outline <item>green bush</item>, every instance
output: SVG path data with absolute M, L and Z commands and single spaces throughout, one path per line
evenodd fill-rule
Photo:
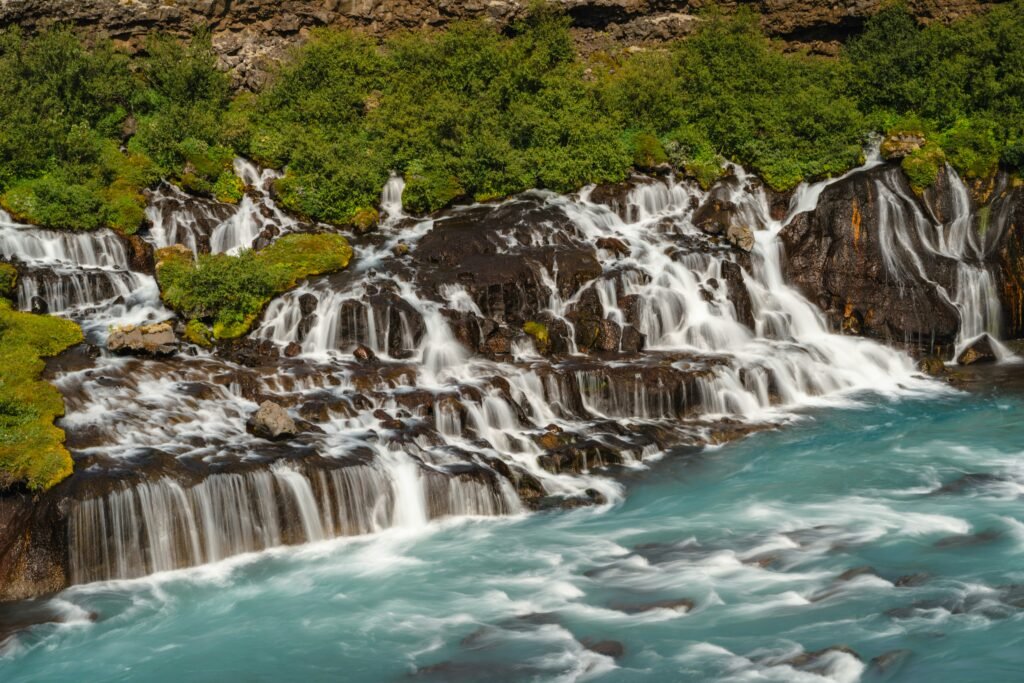
M 11 297 L 14 293 L 18 277 L 18 273 L 15 267 L 8 263 L 0 262 L 0 297 Z
M 930 141 L 919 149 L 909 154 L 902 159 L 901 166 L 914 192 L 920 193 L 935 183 L 940 172 L 946 163 L 946 159 L 942 149 L 938 144 Z
M 1013 144 L 1024 137 L 1024 0 L 1015 0 L 949 26 L 936 22 L 921 27 L 903 4 L 894 4 L 869 20 L 863 34 L 851 41 L 844 52 L 844 61 L 850 72 L 847 89 L 873 121 L 912 119 L 917 129 L 933 131 L 951 165 L 967 177 L 986 177 L 1000 161 L 1016 166 Z M 932 164 L 922 161 L 922 173 Z
M 144 220 L 145 199 L 141 191 L 163 177 L 181 183 L 186 189 L 208 193 L 231 164 L 234 152 L 224 144 L 226 111 L 230 96 L 227 77 L 216 70 L 208 38 L 203 35 L 186 44 L 167 38 L 153 38 L 144 57 L 132 61 L 108 42 L 99 41 L 88 50 L 73 32 L 62 27 L 27 38 L 16 29 L 0 31 L 0 199 L 0 203 L 23 221 L 62 229 L 89 230 L 105 226 L 132 234 Z M 126 139 L 128 152 L 121 151 Z
M 209 340 L 209 333 L 204 331 L 208 322 L 212 329 L 212 337 L 216 339 L 235 338 L 247 332 L 272 297 L 296 286 L 302 278 L 346 268 L 353 252 L 344 237 L 334 234 L 288 234 L 260 252 L 244 251 L 237 256 L 222 254 L 201 256 L 194 262 L 189 255 L 170 250 L 162 250 L 157 255 L 157 277 L 164 303 L 190 320 L 188 327 L 190 340 Z

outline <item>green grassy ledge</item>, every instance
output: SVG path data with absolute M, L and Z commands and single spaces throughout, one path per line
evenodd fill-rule
M 74 323 L 64 319 L 15 311 L 8 300 L 0 298 L 0 419 L 0 489 L 22 482 L 31 490 L 39 491 L 49 488 L 71 474 L 74 464 L 64 445 L 64 431 L 54 425 L 54 420 L 64 414 L 63 398 L 56 388 L 40 379 L 45 357 L 54 355 L 83 340 L 81 329 Z
M 201 256 L 196 261 L 190 252 L 179 246 L 162 249 L 157 252 L 157 278 L 164 302 L 188 320 L 187 329 L 189 340 L 208 346 L 214 340 L 237 338 L 247 332 L 273 297 L 294 288 L 301 279 L 344 269 L 351 260 L 352 250 L 346 239 L 339 234 L 287 234 L 260 252 L 244 251 L 237 256 L 222 254 Z

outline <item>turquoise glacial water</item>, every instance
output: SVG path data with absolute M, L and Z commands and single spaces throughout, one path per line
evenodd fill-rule
M 272 551 L 148 579 L 77 587 L 53 599 L 67 621 L 37 627 L 8 641 L 0 651 L 0 679 L 6 683 L 48 681 L 859 681 L 1024 681 L 1024 396 L 994 390 L 983 395 L 951 393 L 924 399 L 868 399 L 863 407 L 812 411 L 779 431 L 761 433 L 713 451 L 672 453 L 648 469 L 623 474 L 624 499 L 608 507 L 494 520 L 457 520 L 423 529 Z M 618 659 L 586 649 L 597 641 L 618 641 L 624 652 Z M 808 656 L 831 645 L 849 648 Z

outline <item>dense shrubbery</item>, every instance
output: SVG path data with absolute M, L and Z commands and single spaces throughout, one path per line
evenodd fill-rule
M 750 167 L 776 189 L 843 172 L 856 163 L 867 134 L 914 127 L 927 135 L 928 145 L 903 163 L 919 188 L 947 161 L 968 177 L 985 177 L 1000 162 L 1020 169 L 1024 163 L 1024 0 L 1016 0 L 950 27 L 935 23 L 923 28 L 898 4 L 877 15 L 837 60 L 784 52 L 761 34 L 754 14 L 740 12 L 731 18 L 709 9 L 696 35 L 662 49 L 576 56 L 565 17 L 538 4 L 528 18 L 503 32 L 482 23 L 455 24 L 447 30 L 400 34 L 379 45 L 357 34 L 323 30 L 299 50 L 263 93 L 230 98 L 227 77 L 217 71 L 208 41 L 201 36 L 188 45 L 156 38 L 135 64 L 103 43 L 87 51 L 69 31 L 59 30 L 28 39 L 15 32 L 0 34 L 0 193 L 5 207 L 27 220 L 78 230 L 109 225 L 130 233 L 142 221 L 142 189 L 162 176 L 192 191 L 236 202 L 244 190 L 230 168 L 237 152 L 286 171 L 276 187 L 285 208 L 331 223 L 367 222 L 389 172 L 406 176 L 405 204 L 413 211 L 428 211 L 460 199 L 486 200 L 537 186 L 563 191 L 669 162 L 707 186 L 719 176 L 725 159 Z
M 246 333 L 272 297 L 296 286 L 299 280 L 314 275 L 335 271 L 346 267 L 352 255 L 351 248 L 342 236 L 334 234 L 289 234 L 259 252 L 244 251 L 237 256 L 222 254 L 200 256 L 196 262 L 189 252 L 171 248 L 158 252 L 157 278 L 166 304 L 189 319 L 187 332 L 191 340 L 205 345 L 211 339 L 234 338 Z
M 896 122 L 912 115 L 933 146 L 929 153 L 920 155 L 936 159 L 936 146 L 959 172 L 973 178 L 988 176 L 1000 162 L 1024 172 L 1024 2 L 1016 0 L 976 17 L 962 20 L 949 27 L 936 22 L 922 28 L 902 5 L 891 6 L 870 20 L 863 34 L 851 41 L 845 52 L 845 64 L 849 71 L 848 91 L 855 96 L 875 127 L 885 130 L 900 125 Z M 923 172 L 918 181 L 927 180 Z
M 16 482 L 22 482 L 34 490 L 46 489 L 70 474 L 73 466 L 70 455 L 63 446 L 64 432 L 53 424 L 55 418 L 64 414 L 63 400 L 58 390 L 38 378 L 44 367 L 42 357 L 51 356 L 82 340 L 81 330 L 73 322 L 63 319 L 14 311 L 8 301 L 0 297 L 0 391 L 0 490 Z
M 224 114 L 229 102 L 228 78 L 216 70 L 208 42 L 201 37 L 186 46 L 168 38 L 153 38 L 144 57 L 136 65 L 106 42 L 87 49 L 74 33 L 60 28 L 28 39 L 15 30 L 0 32 L 0 182 L 0 204 L 22 221 L 82 231 L 108 226 L 131 234 L 143 222 L 145 201 L 142 190 L 164 176 L 196 191 L 212 192 L 217 183 L 229 188 L 233 150 L 218 143 L 224 138 Z
M 390 170 L 406 175 L 406 204 L 414 211 L 434 210 L 458 198 L 489 199 L 537 186 L 568 191 L 588 182 L 623 178 L 629 167 L 630 155 L 608 115 L 601 111 L 574 53 L 564 18 L 540 10 L 506 37 L 483 24 L 459 24 L 442 33 L 400 35 L 380 47 L 354 35 L 325 32 L 315 37 L 280 74 L 275 85 L 255 101 L 245 150 L 260 161 L 286 165 L 287 175 L 278 185 L 285 206 L 306 215 L 335 222 L 348 222 L 360 209 L 374 205 Z

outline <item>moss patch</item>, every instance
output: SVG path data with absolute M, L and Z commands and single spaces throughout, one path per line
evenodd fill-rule
M 0 262 L 0 297 L 9 297 L 14 293 L 18 275 L 17 271 L 13 265 L 6 263 Z
M 247 333 L 272 297 L 293 288 L 304 278 L 343 269 L 348 265 L 352 255 L 351 247 L 342 236 L 334 234 L 290 234 L 282 237 L 273 244 L 260 252 L 244 251 L 236 257 L 225 254 L 205 255 L 194 261 L 190 253 L 175 247 L 157 250 L 157 278 L 165 304 L 189 319 L 188 333 L 190 341 L 210 343 L 208 328 L 212 326 L 212 338 L 217 340 L 235 338 Z
M 532 336 L 535 340 L 538 346 L 538 350 L 542 351 L 549 346 L 550 340 L 548 328 L 545 324 L 538 322 L 530 321 L 523 324 L 523 331 Z
M 921 147 L 903 158 L 901 166 L 909 181 L 912 189 L 919 194 L 936 182 L 939 173 L 945 163 L 945 156 L 941 148 L 933 142 L 927 142 Z
M 54 419 L 64 414 L 64 401 L 56 388 L 40 379 L 44 364 L 42 357 L 54 355 L 83 340 L 81 330 L 75 323 L 63 319 L 14 311 L 8 301 L 0 299 L 0 384 L 0 488 L 22 481 L 32 490 L 45 490 L 71 474 L 73 467 L 72 459 L 63 444 L 64 432 L 53 424 Z

